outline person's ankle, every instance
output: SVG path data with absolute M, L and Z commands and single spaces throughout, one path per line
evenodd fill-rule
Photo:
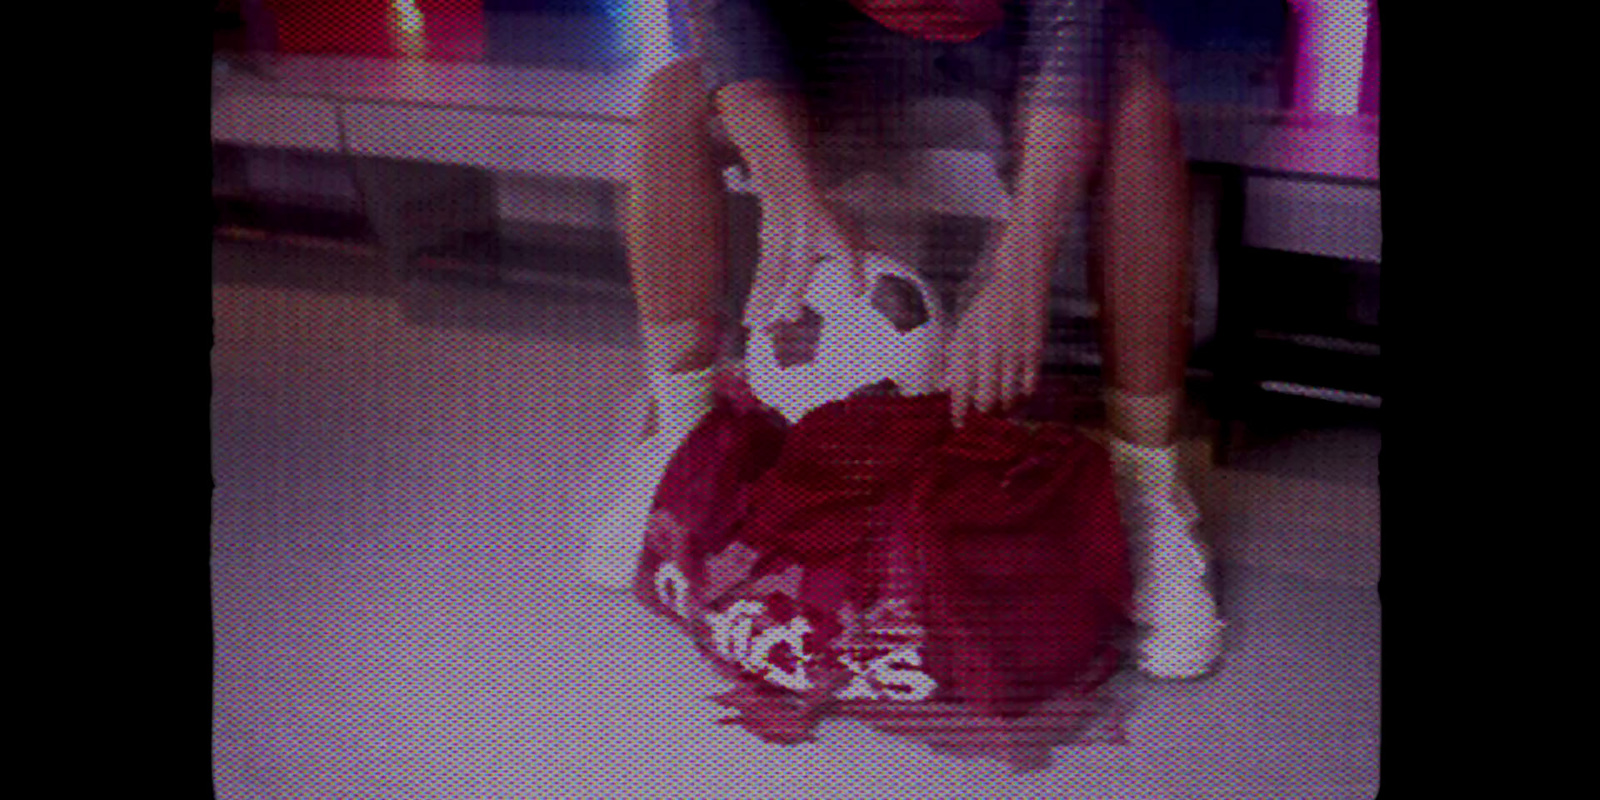
M 1105 392 L 1109 428 L 1113 436 L 1124 443 L 1142 448 L 1167 449 L 1177 445 L 1178 423 L 1182 401 L 1182 392 L 1177 390 L 1153 394 L 1139 394 L 1112 389 Z
M 664 323 L 641 323 L 641 333 L 644 341 L 647 367 L 652 375 L 668 375 L 702 371 L 714 366 L 718 350 L 718 325 L 715 319 L 696 318 Z

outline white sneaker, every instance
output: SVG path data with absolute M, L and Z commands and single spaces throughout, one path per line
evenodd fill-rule
M 584 579 L 607 588 L 626 589 L 633 583 L 659 484 L 670 461 L 689 434 L 699 425 L 712 406 L 714 369 L 695 372 L 652 375 L 650 392 L 656 407 L 656 431 L 647 438 L 643 435 L 649 420 L 648 410 L 633 413 L 600 471 L 583 496 L 577 513 L 588 516 L 579 523 L 585 527 L 585 552 L 582 565 Z
M 1140 669 L 1150 677 L 1166 680 L 1192 679 L 1206 675 L 1221 655 L 1223 622 L 1208 582 L 1208 556 L 1195 534 L 1201 515 L 1180 474 L 1177 448 L 1142 447 L 1113 439 L 1112 450 L 1123 514 L 1134 551 L 1135 601 L 1136 619 L 1144 629 L 1138 656 Z

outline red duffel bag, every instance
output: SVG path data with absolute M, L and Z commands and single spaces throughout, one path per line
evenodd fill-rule
M 1131 585 L 1108 455 L 1102 447 L 1062 424 L 1029 424 L 981 415 L 954 430 L 947 395 L 855 397 L 818 408 L 793 427 L 754 399 L 734 370 L 724 376 L 714 408 L 674 456 L 659 489 L 635 587 L 641 603 L 681 625 L 708 659 L 739 685 L 717 700 L 741 713 L 732 721 L 775 743 L 806 741 L 824 715 L 863 717 L 884 731 L 916 737 L 944 751 L 1002 758 L 1022 768 L 1043 766 L 1051 748 L 1116 726 L 1114 701 L 1104 696 L 1104 681 L 1119 668 L 1130 619 Z

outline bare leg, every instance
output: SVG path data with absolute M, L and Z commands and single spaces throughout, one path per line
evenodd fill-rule
M 624 222 L 627 250 L 648 361 L 653 370 L 671 373 L 705 369 L 716 357 L 719 302 L 725 268 L 723 187 L 719 170 L 722 163 L 707 124 L 714 110 L 696 59 L 680 59 L 660 69 L 648 80 L 640 117 L 640 159 L 628 194 Z
M 635 576 L 654 496 L 671 456 L 712 405 L 712 368 L 717 355 L 717 321 L 724 268 L 722 186 L 718 176 L 717 150 L 708 125 L 712 105 L 696 60 L 679 60 L 660 69 L 647 82 L 639 122 L 640 152 L 625 208 L 625 236 L 646 353 L 649 388 L 638 405 L 623 412 L 625 429 L 579 504 L 586 519 L 584 573 L 593 584 L 625 589 Z
M 1102 307 L 1108 405 L 1124 520 L 1136 555 L 1136 609 L 1145 628 L 1139 655 L 1141 669 L 1156 679 L 1187 679 L 1205 675 L 1220 657 L 1222 623 L 1207 581 L 1209 555 L 1197 539 L 1199 512 L 1183 476 L 1176 446 L 1190 333 L 1190 206 L 1186 161 L 1181 149 L 1174 101 L 1157 68 L 1149 39 L 1130 36 L 1119 55 L 1119 81 L 1104 179 L 1105 202 L 1098 230 L 1098 284 Z
M 1105 194 L 1098 234 L 1098 282 L 1107 384 L 1124 402 L 1111 404 L 1113 430 L 1126 441 L 1143 446 L 1164 447 L 1175 443 L 1190 337 L 1190 300 L 1191 224 L 1188 179 L 1173 96 L 1159 76 L 1145 43 L 1132 41 L 1120 58 L 1120 77 L 1103 186 Z

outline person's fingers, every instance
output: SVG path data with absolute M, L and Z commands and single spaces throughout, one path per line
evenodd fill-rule
M 952 418 L 953 424 L 958 428 L 962 426 L 972 399 L 974 380 L 974 351 L 971 345 L 971 337 L 964 333 L 957 338 L 957 345 L 950 357 L 950 367 L 947 371 L 947 389 L 951 395 Z
M 1017 367 L 1017 377 L 1016 390 L 1019 402 L 1037 394 L 1039 368 L 1041 359 L 1037 353 L 1024 352 Z
M 1011 361 L 1006 383 L 1012 395 L 1013 403 L 1018 404 L 1036 394 L 1039 374 L 1042 358 L 1042 343 L 1039 335 L 1030 334 L 1026 341 L 1019 342 Z
M 768 319 L 772 323 L 789 323 L 800 322 L 806 290 L 811 284 L 811 277 L 816 271 L 816 224 L 807 214 L 794 211 L 789 237 L 782 251 L 782 270 L 773 286 L 773 301 Z
M 1040 354 L 1036 350 L 1031 352 L 1025 352 L 1018 367 L 1018 372 L 1016 388 L 1017 402 L 1020 405 L 1037 395 L 1038 375 L 1041 359 Z
M 980 365 L 973 371 L 975 376 L 974 405 L 977 411 L 982 414 L 988 414 L 994 410 L 998 399 L 997 384 L 997 364 L 994 360 L 994 354 L 986 354 L 980 357 Z
M 1048 329 L 1047 324 L 1041 323 L 1041 329 L 1031 341 L 1031 348 L 1025 356 L 1023 365 L 1024 385 L 1024 395 L 1029 396 L 1036 395 L 1039 389 L 1041 372 L 1043 364 L 1045 339 Z
M 857 297 L 867 294 L 868 282 L 866 272 L 866 263 L 868 247 L 854 229 L 846 229 L 837 234 L 841 246 L 845 251 L 845 257 L 849 260 L 851 288 Z
M 965 329 L 958 326 L 950 335 L 945 346 L 944 367 L 940 380 L 940 386 L 943 391 L 953 392 L 964 367 Z
M 986 414 L 996 410 L 1003 401 L 1005 394 L 1003 383 L 1005 376 L 1006 363 L 1010 356 L 1010 343 L 1003 338 L 1003 334 L 999 334 L 994 325 L 989 325 L 980 341 L 979 367 L 976 371 L 978 376 L 977 405 L 980 411 Z
M 760 248 L 756 273 L 752 283 L 751 293 L 746 305 L 745 324 L 750 329 L 761 329 L 770 322 L 769 316 L 785 280 L 785 264 L 794 234 L 794 214 L 782 205 L 773 204 L 763 209 Z
M 866 292 L 867 284 L 865 272 L 866 251 L 869 250 L 853 220 L 827 207 L 814 209 L 812 221 L 816 255 L 847 260 L 849 287 L 858 297 Z
M 960 351 L 959 330 L 956 335 L 952 336 L 946 347 L 944 369 L 941 375 L 939 387 L 949 396 L 951 407 L 951 418 L 954 423 L 959 419 L 956 387 L 962 368 L 962 358 Z
M 859 287 L 864 286 L 864 261 L 861 254 L 842 231 L 838 222 L 826 208 L 809 210 L 800 214 L 795 226 L 796 236 L 788 251 L 790 255 L 785 284 L 777 300 L 776 318 L 797 322 L 802 312 L 804 297 L 822 260 L 848 259 L 850 280 Z
M 804 284 L 797 282 L 782 292 L 769 315 L 772 324 L 791 324 L 798 323 L 803 318 L 804 298 Z M 795 270 L 796 275 L 801 271 Z
M 1003 414 L 1011 413 L 1018 399 L 1018 387 L 1020 376 L 1018 367 L 1021 360 L 1013 349 L 1005 349 L 995 371 L 995 408 Z
M 817 264 L 808 237 L 802 235 L 795 237 L 786 251 L 788 257 L 784 266 L 783 280 L 778 290 L 770 317 L 773 322 L 797 322 L 801 319 L 803 299 Z

